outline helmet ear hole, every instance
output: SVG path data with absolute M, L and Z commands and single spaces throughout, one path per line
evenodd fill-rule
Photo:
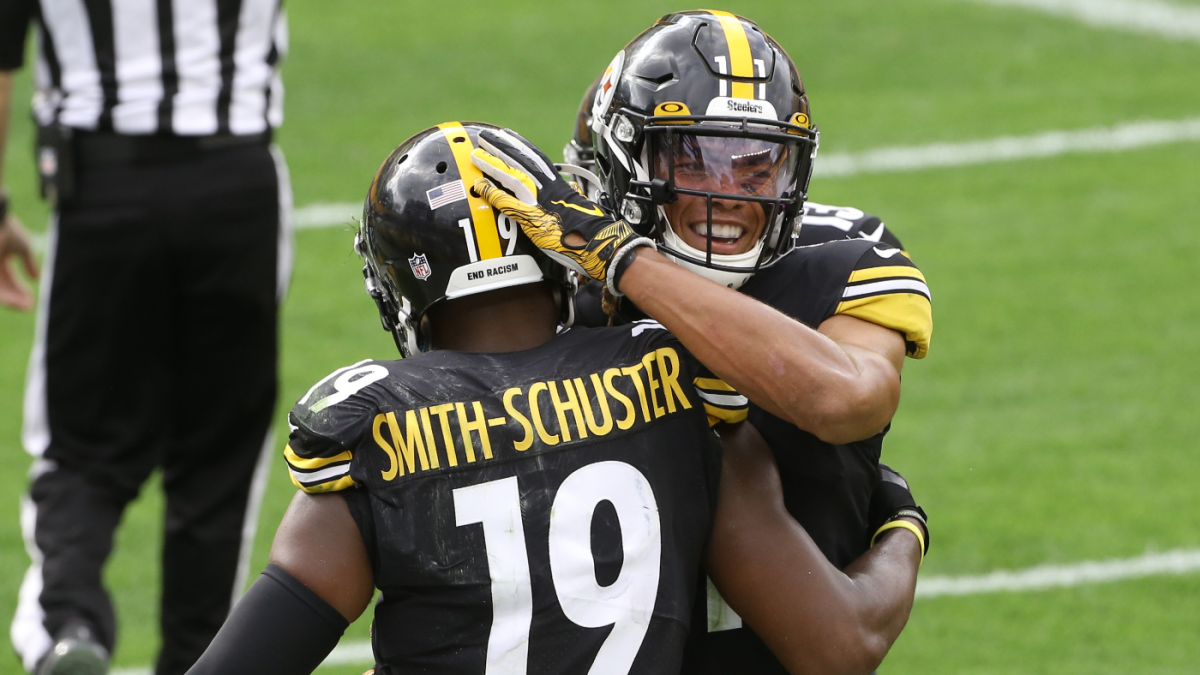
M 436 165 L 435 169 L 438 174 L 444 174 L 446 171 L 448 166 L 446 162 L 442 161 Z

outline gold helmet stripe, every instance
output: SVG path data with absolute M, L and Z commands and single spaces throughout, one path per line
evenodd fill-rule
M 453 154 L 458 171 L 467 192 L 473 228 L 478 246 L 479 258 L 483 260 L 502 257 L 502 250 L 495 214 L 490 204 L 471 193 L 476 179 L 483 177 L 482 172 L 471 162 L 471 152 L 475 149 L 469 135 L 459 122 L 449 122 L 437 125 L 443 132 Z M 464 139 L 456 142 L 458 138 Z
M 724 11 L 708 10 L 718 19 L 724 32 L 729 51 L 731 76 L 750 78 L 755 77 L 749 40 L 741 20 L 733 14 Z M 731 82 L 731 96 L 735 98 L 754 99 L 754 84 L 746 82 Z

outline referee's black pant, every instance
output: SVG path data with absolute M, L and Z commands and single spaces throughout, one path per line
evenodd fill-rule
M 116 636 L 115 612 L 100 579 L 123 510 L 154 470 L 161 467 L 166 500 L 161 605 L 162 650 L 155 671 L 160 675 L 183 674 L 204 650 L 227 616 L 252 537 L 265 474 L 268 431 L 276 397 L 277 307 L 290 270 L 290 228 L 281 225 L 291 204 L 285 168 L 264 142 L 199 152 L 180 160 L 81 161 L 76 199 L 60 210 L 50 232 L 35 343 L 27 380 L 23 442 L 35 459 L 30 495 L 23 505 L 22 520 L 33 563 L 24 580 L 11 636 L 28 669 L 45 654 L 62 628 L 79 621 L 90 627 L 111 652 Z

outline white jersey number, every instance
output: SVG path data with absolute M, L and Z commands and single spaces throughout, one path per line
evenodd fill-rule
M 604 461 L 583 467 L 570 474 L 560 487 L 552 504 L 548 538 L 551 574 L 558 600 L 566 617 L 578 625 L 591 628 L 613 626 L 589 670 L 589 674 L 628 674 L 647 632 L 657 596 L 661 553 L 661 535 L 659 514 L 651 486 L 643 474 L 624 462 Z M 482 523 L 491 581 L 493 620 L 488 645 L 485 675 L 524 675 L 527 669 L 529 632 L 532 616 L 531 582 L 523 529 L 517 479 L 513 477 L 453 490 L 457 526 Z M 591 524 L 596 507 L 603 501 L 611 502 L 618 516 L 624 560 L 617 579 L 607 587 L 597 583 L 591 545 Z

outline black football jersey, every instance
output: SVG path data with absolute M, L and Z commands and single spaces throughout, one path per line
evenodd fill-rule
M 861 239 L 842 239 L 796 249 L 785 258 L 751 278 L 740 290 L 815 329 L 833 315 L 844 314 L 899 331 L 905 338 L 909 357 L 923 358 L 927 353 L 932 332 L 931 296 L 922 273 L 900 249 Z M 878 466 L 886 430 L 868 439 L 843 445 L 831 445 L 752 404 L 749 419 L 765 438 L 778 464 L 786 508 L 802 524 L 832 564 L 842 570 L 869 548 L 868 511 L 871 495 L 880 479 Z M 729 673 L 786 673 L 783 667 L 722 599 L 710 583 L 697 607 L 693 637 L 688 649 L 683 672 L 689 675 Z
M 745 418 L 746 401 L 710 375 L 667 331 L 652 321 L 608 329 L 571 329 L 541 347 L 516 353 L 482 354 L 437 351 L 398 361 L 364 361 L 339 370 L 317 383 L 290 412 L 291 436 L 285 454 L 294 484 L 308 492 L 342 491 L 367 544 L 381 597 L 376 606 L 372 635 L 378 673 L 633 673 L 641 675 L 677 673 L 688 631 L 702 550 L 710 530 L 720 466 L 720 444 L 710 424 Z
M 879 217 L 864 212 L 854 207 L 832 206 L 806 201 L 799 219 L 798 227 L 793 228 L 797 246 L 808 246 L 840 239 L 862 239 L 887 244 L 895 248 L 903 249 L 901 242 Z
M 751 278 L 740 290 L 815 329 L 826 319 L 842 313 L 899 331 L 905 337 L 908 355 L 917 359 L 926 356 L 932 332 L 931 296 L 923 275 L 900 246 L 900 242 L 878 218 L 851 207 L 836 207 L 807 203 L 797 235 L 798 249 Z M 835 447 L 752 404 L 749 419 L 766 439 L 778 464 L 786 506 L 836 567 L 842 569 L 865 552 L 869 546 L 868 505 L 879 478 L 878 466 L 885 430 L 870 439 Z M 683 673 L 782 673 L 787 672 L 710 585 L 701 589 Z M 582 286 L 577 302 L 577 320 L 586 325 L 605 325 L 609 320 L 601 308 L 600 283 Z M 616 323 L 644 316 L 636 307 L 622 301 Z

